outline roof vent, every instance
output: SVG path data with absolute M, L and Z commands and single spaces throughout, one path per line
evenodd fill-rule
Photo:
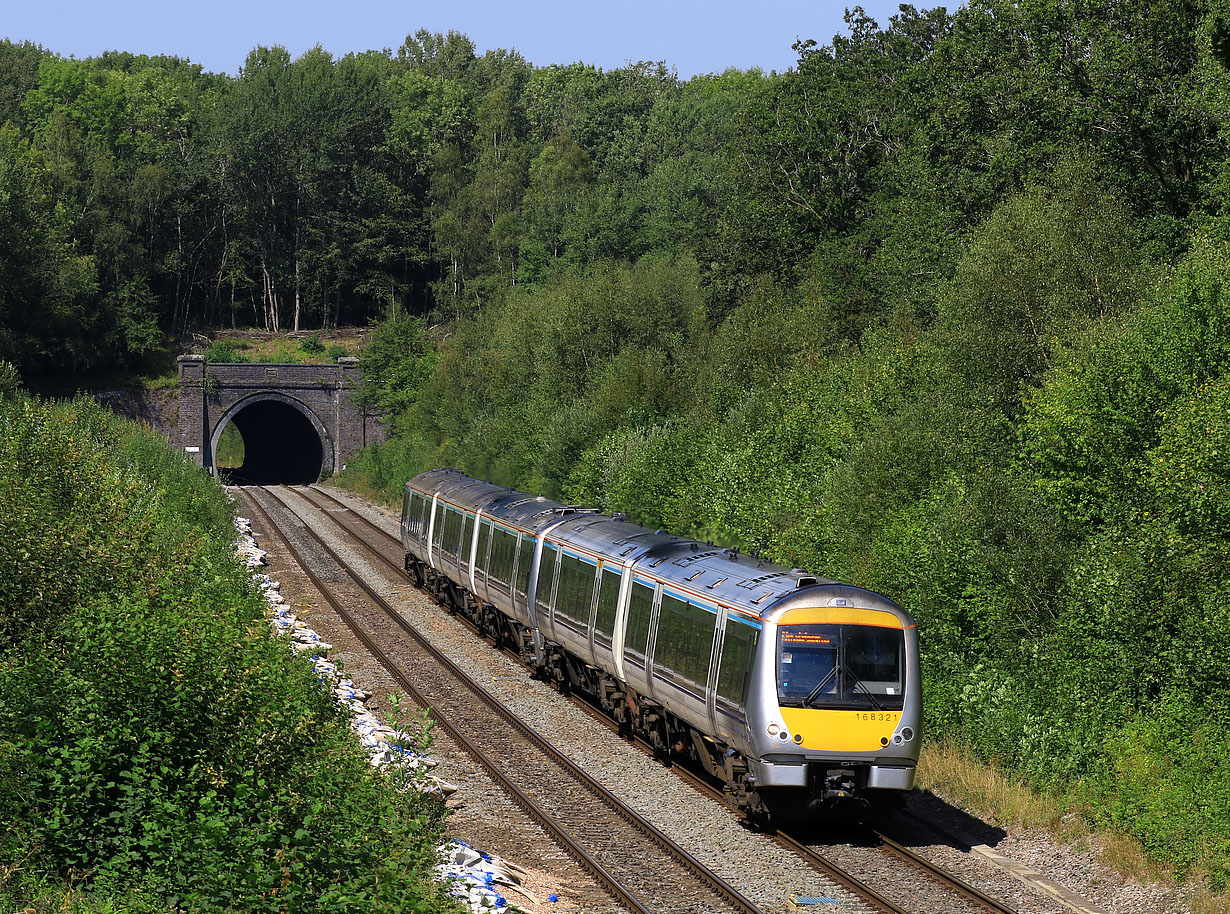
M 612 515 L 612 520 L 617 522 L 621 522 L 626 521 L 626 515 L 621 512 L 617 512 Z
M 736 562 L 739 554 L 739 550 L 736 546 L 735 548 L 728 548 L 723 550 L 723 554 L 729 559 Z

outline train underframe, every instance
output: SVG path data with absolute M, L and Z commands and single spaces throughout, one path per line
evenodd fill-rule
M 867 766 L 842 766 L 819 763 L 809 764 L 806 787 L 757 788 L 755 777 L 743 755 L 677 717 L 652 698 L 641 695 L 606 672 L 549 641 L 545 644 L 542 664 L 537 662 L 531 630 L 408 553 L 404 563 L 409 576 L 452 614 L 461 615 L 497 647 L 512 650 L 540 678 L 553 684 L 562 693 L 580 692 L 618 724 L 620 736 L 630 739 L 639 737 L 651 746 L 657 759 L 666 764 L 680 763 L 703 771 L 721 784 L 726 802 L 747 814 L 753 823 L 763 824 L 808 818 L 854 802 L 866 808 L 897 804 L 896 791 L 867 790 Z

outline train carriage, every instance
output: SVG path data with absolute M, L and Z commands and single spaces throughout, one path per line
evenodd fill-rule
M 662 755 L 691 758 L 726 783 L 733 802 L 757 814 L 795 815 L 842 798 L 874 799 L 912 788 L 920 740 L 921 704 L 916 627 L 907 612 L 879 594 L 659 531 L 651 531 L 621 519 L 495 486 L 452 470 L 435 470 L 408 481 L 403 509 L 402 534 L 407 570 L 455 610 L 466 614 L 486 633 L 519 649 L 546 677 L 589 695 L 626 729 L 644 735 Z

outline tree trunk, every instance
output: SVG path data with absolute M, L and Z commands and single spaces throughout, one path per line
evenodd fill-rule
M 295 297 L 293 321 L 293 331 L 297 333 L 300 328 L 301 298 L 301 193 L 296 195 L 295 246 L 294 250 L 295 264 Z

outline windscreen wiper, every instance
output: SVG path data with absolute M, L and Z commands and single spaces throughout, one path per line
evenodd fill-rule
M 812 701 L 818 698 L 830 681 L 834 680 L 841 667 L 835 664 L 833 668 L 808 694 L 804 699 L 802 703 L 804 707 L 810 706 Z
M 852 690 L 861 688 L 863 693 L 867 696 L 876 710 L 884 710 L 884 708 L 861 679 L 859 679 L 851 673 L 846 674 L 849 679 L 853 680 L 853 685 Z

